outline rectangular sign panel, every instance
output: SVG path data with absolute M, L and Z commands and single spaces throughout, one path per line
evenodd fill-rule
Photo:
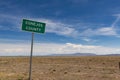
M 46 24 L 45 23 L 33 21 L 29 20 L 23 19 L 22 26 L 22 30 L 27 31 L 39 33 L 45 33 L 45 26 Z

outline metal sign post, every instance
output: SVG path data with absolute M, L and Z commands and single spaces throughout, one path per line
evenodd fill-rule
M 32 33 L 31 46 L 31 50 L 30 61 L 29 74 L 29 80 L 32 80 L 31 73 L 32 75 L 32 60 L 33 48 L 33 43 L 34 37 L 34 33 Z
M 22 25 L 22 29 L 23 31 L 27 31 L 32 32 L 32 36 L 31 45 L 31 50 L 30 61 L 29 74 L 29 80 L 32 80 L 32 76 L 31 78 L 32 74 L 32 61 L 33 47 L 33 42 L 34 36 L 34 32 L 37 33 L 45 33 L 45 26 L 46 24 L 42 22 L 33 21 L 31 20 L 23 19 Z

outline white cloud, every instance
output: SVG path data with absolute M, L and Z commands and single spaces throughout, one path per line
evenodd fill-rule
M 0 14 L 0 19 L 1 17 L 0 22 L 0 30 L 4 30 L 15 31 L 19 31 L 21 28 L 21 22 L 23 22 L 19 20 L 22 20 L 20 16 L 19 17 L 17 16 L 4 14 Z M 2 25 L 5 24 L 7 25 Z
M 112 36 L 119 37 L 118 30 L 119 32 L 119 28 L 116 27 L 118 26 L 116 26 L 120 19 L 120 14 L 116 14 L 113 16 L 116 16 L 115 22 L 114 20 L 110 27 L 103 27 L 95 29 L 87 28 L 89 29 L 84 30 L 81 34 L 81 36 Z
M 89 42 L 91 41 L 91 39 L 85 38 L 83 38 L 84 41 Z
M 107 36 L 118 36 L 116 29 L 112 27 L 101 27 L 103 28 L 93 29 L 88 29 L 84 31 L 83 32 L 81 35 L 88 36 L 100 36 L 98 35 Z
M 33 20 L 42 22 L 46 23 L 46 32 L 49 33 L 53 33 L 64 36 L 74 37 L 78 36 L 79 32 L 74 28 L 70 27 L 73 26 L 73 25 L 66 24 L 58 21 L 54 21 L 49 19 L 40 18 L 42 19 L 34 18 L 30 18 L 30 20 Z M 3 30 L 15 30 L 15 32 L 17 28 L 18 32 L 21 28 L 22 20 L 23 19 L 22 16 L 20 17 L 15 16 L 11 15 L 0 14 L 0 19 L 1 17 L 0 23 L 2 23 L 6 22 L 8 25 L 8 23 L 14 26 L 8 26 L 4 27 L 3 25 L 0 25 L 0 29 Z M 29 19 L 28 17 L 27 19 Z
M 113 35 L 113 36 L 117 35 L 116 29 L 112 27 L 105 27 L 101 28 L 96 31 L 98 33 L 96 34 L 104 35 L 108 36 L 106 35 L 111 36 Z
M 25 44 L 14 44 L 4 43 L 0 43 L 1 47 L 0 45 L 0 51 L 1 51 L 0 55 L 4 55 L 8 56 L 13 55 L 24 55 L 29 54 L 27 53 L 30 48 L 29 48 L 28 44 L 23 45 Z
M 55 34 L 66 36 L 73 37 L 77 38 L 75 37 L 87 36 L 85 37 L 96 36 L 116 36 L 117 38 L 118 34 L 117 31 L 115 27 L 103 27 L 95 29 L 90 29 L 92 28 L 87 29 L 80 31 L 82 30 L 75 29 L 77 28 L 72 26 L 74 25 L 65 24 L 60 22 L 54 21 L 47 19 L 39 19 L 37 20 L 42 21 L 46 23 L 47 24 L 46 28 L 46 32 L 51 33 L 57 33 Z
M 92 43 L 97 42 L 99 40 L 95 40 L 85 37 L 80 38 L 84 41 Z
M 62 44 L 52 43 L 35 43 L 34 46 L 33 54 L 36 55 L 40 55 L 55 54 L 63 54 L 78 53 L 89 53 L 104 54 L 119 54 L 120 50 L 119 48 L 112 48 L 100 46 L 90 45 L 75 44 L 71 43 Z M 13 44 L 4 43 L 0 43 L 1 47 L 0 45 L 0 51 L 1 51 L 0 55 L 4 55 L 8 56 L 13 55 L 30 55 L 30 44 L 26 43 L 27 44 L 23 43 L 25 44 L 21 43 Z
M 111 27 L 115 27 L 118 22 L 120 19 L 120 14 L 114 14 L 116 15 L 113 15 L 117 17 L 115 21 L 112 23 Z
M 66 53 L 71 53 L 69 52 L 73 53 L 77 53 L 75 52 L 80 53 L 78 52 L 83 53 L 90 53 L 103 54 L 116 54 L 114 53 L 119 54 L 120 49 L 116 48 L 112 48 L 100 46 L 89 45 L 85 45 L 77 44 L 67 43 L 61 50 L 65 52 Z
M 58 35 L 67 36 L 67 37 L 73 37 L 73 38 L 76 38 L 76 37 L 79 38 L 79 37 L 91 37 L 91 36 L 115 36 L 118 37 L 119 35 L 117 32 L 118 29 L 116 29 L 116 27 L 112 27 L 115 26 L 119 20 L 119 17 L 113 22 L 113 24 L 111 25 L 111 27 L 101 27 L 101 28 L 93 29 L 91 28 L 92 25 L 91 24 L 89 28 L 85 28 L 84 30 L 83 27 L 80 27 L 80 26 L 83 26 L 83 24 L 76 23 L 76 25 L 77 27 L 74 27 L 75 24 L 67 24 L 59 21 L 51 20 L 50 19 L 44 19 L 44 18 L 42 18 L 40 19 L 40 18 L 31 18 L 31 20 L 36 20 L 36 21 L 45 22 L 46 23 L 46 31 L 47 33 L 54 33 Z M 5 22 L 5 21 L 13 25 L 12 27 L 11 26 L 9 27 L 9 26 L 8 27 L 4 27 L 3 25 L 0 25 L 0 29 L 2 30 L 3 29 L 5 30 L 6 29 L 6 30 L 15 30 L 15 31 L 18 30 L 19 31 L 21 29 L 22 17 L 12 16 L 12 15 L 5 15 L 5 14 L 0 14 L 0 18 L 2 19 L 0 21 L 1 23 Z M 80 27 L 78 30 L 77 27 Z M 84 26 L 87 26 L 88 27 L 87 25 L 84 25 Z M 78 26 L 78 24 L 80 25 Z M 85 40 L 88 41 L 88 40 Z M 28 18 L 29 19 L 29 18 Z M 85 24 L 85 23 L 84 23 Z M 101 26 L 101 25 L 100 25 Z
M 71 27 L 73 25 L 70 25 L 59 22 L 46 19 L 38 19 L 38 20 L 46 23 L 46 32 L 51 33 L 57 33 L 55 34 L 66 36 L 75 37 L 79 35 L 79 33 L 76 29 Z

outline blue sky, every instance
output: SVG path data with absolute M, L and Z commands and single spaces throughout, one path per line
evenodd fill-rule
M 34 54 L 37 55 L 55 54 L 72 53 L 80 52 L 85 53 L 107 54 L 113 54 L 118 53 L 119 55 L 120 49 L 120 4 L 119 6 L 120 1 L 118 0 L 0 0 L 0 45 L 1 55 L 29 55 L 30 50 L 31 34 L 30 32 L 21 31 L 22 19 L 28 19 L 36 21 L 45 22 L 46 24 L 46 33 L 44 34 L 35 34 L 34 43 Z

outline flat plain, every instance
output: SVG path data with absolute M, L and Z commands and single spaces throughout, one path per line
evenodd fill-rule
M 119 68 L 120 56 L 83 56 L 79 57 L 33 57 L 32 72 L 32 80 L 120 80 L 120 70 Z M 29 66 L 29 57 L 0 57 L 0 80 L 28 80 Z

